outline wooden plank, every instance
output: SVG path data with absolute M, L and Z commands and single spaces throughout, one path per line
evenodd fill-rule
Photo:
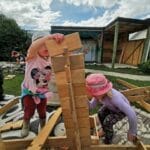
M 136 101 L 140 101 L 149 100 L 150 95 L 149 97 L 149 95 L 136 95 L 132 96 L 127 96 L 128 99 L 132 102 Z
M 62 112 L 62 109 L 60 108 L 59 107 L 56 111 L 45 126 L 43 128 L 38 135 L 33 141 L 28 148 L 28 150 L 33 150 L 37 149 L 35 150 L 40 150 L 44 144 L 46 140 L 53 128 L 55 124 Z
M 63 98 L 65 98 L 69 97 L 69 91 L 68 84 L 63 84 L 65 85 L 61 85 L 57 86 L 58 91 L 60 99 Z M 58 82 L 58 81 L 57 80 L 57 82 Z
M 91 138 L 85 137 L 81 137 L 80 141 L 81 139 L 81 143 L 84 143 L 83 146 L 89 146 L 90 148 L 91 142 Z M 83 148 L 83 147 L 82 146 L 82 148 Z
M 134 146 L 130 145 L 114 145 L 116 144 L 110 145 L 94 145 L 95 141 L 96 143 L 96 138 L 95 136 L 91 136 L 91 141 L 88 141 L 92 144 L 90 148 L 92 150 L 137 150 L 137 146 L 133 145 Z M 3 142 L 6 148 L 6 150 L 19 150 L 26 149 L 28 146 L 32 141 L 32 139 L 19 139 L 15 140 L 3 140 Z M 47 139 L 45 144 L 43 148 L 56 147 L 61 147 L 65 145 L 71 146 L 70 145 L 72 144 L 72 139 L 66 138 L 65 136 L 63 137 L 48 137 L 48 139 Z M 145 146 L 147 150 L 150 150 L 150 145 L 143 145 Z
M 78 32 L 70 34 L 69 34 L 65 36 L 63 42 L 62 42 L 59 44 L 57 44 L 55 40 L 48 40 L 45 42 L 46 46 L 49 51 L 49 54 L 51 57 L 63 54 L 64 52 L 64 48 L 66 48 L 70 51 L 72 51 L 82 48 L 82 46 L 79 34 Z
M 83 117 L 85 118 L 78 118 L 79 128 L 89 127 L 87 126 L 91 127 L 90 126 L 89 118 Z M 68 128 L 74 128 L 74 126 L 73 119 L 71 118 L 64 118 L 65 120 L 65 127 Z
M 66 147 L 72 147 L 73 143 L 72 139 L 70 139 L 65 136 L 62 136 L 58 137 L 50 137 L 47 139 L 45 144 L 44 147 L 44 148 L 48 147 L 47 148 L 53 147 L 55 148 L 59 147 L 57 148 Z
M 57 86 L 67 84 L 66 74 L 64 70 L 63 72 L 57 72 L 57 74 L 55 74 L 56 80 L 56 82 Z
M 84 128 L 79 128 L 80 133 L 80 137 L 89 137 L 90 136 L 90 132 L 89 127 L 82 127 Z M 67 132 L 68 132 L 67 136 L 70 137 L 74 137 L 74 129 L 72 128 L 67 128 Z
M 77 83 L 81 84 L 79 83 L 85 83 L 85 73 L 84 69 L 77 69 L 75 70 L 71 70 L 72 82 L 74 84 L 79 84 Z
M 86 88 L 85 87 L 85 83 L 79 83 L 77 84 L 73 84 L 74 95 L 76 96 L 80 96 L 87 95 Z
M 4 126 L 0 127 L 0 132 L 8 131 L 9 130 L 18 129 L 22 127 L 23 121 L 24 120 L 18 120 L 20 121 L 6 123 Z
M 149 87 L 148 87 L 144 94 L 148 94 L 146 95 L 135 95 L 137 94 L 133 93 L 134 96 L 128 96 L 126 92 L 126 97 L 127 97 L 129 101 L 134 102 L 135 101 L 142 107 L 149 112 L 150 112 L 150 104 L 144 101 L 144 100 L 148 100 L 150 96 L 150 91 Z M 116 80 L 118 81 L 122 84 L 129 88 L 136 88 L 137 87 L 138 89 L 138 86 L 136 86 L 127 82 L 123 80 Z M 122 91 L 123 95 L 126 91 Z M 131 95 L 133 91 L 130 91 L 132 92 L 129 92 Z
M 86 127 L 90 127 L 90 125 L 89 118 L 85 117 L 83 118 L 78 118 L 79 128 Z
M 67 110 L 68 112 L 68 109 L 70 113 L 70 98 L 68 97 L 63 97 L 65 98 L 61 98 L 61 105 L 63 113 L 64 115 L 64 111 Z
M 96 145 L 100 144 L 100 141 L 98 136 L 93 135 L 93 137 L 91 134 L 91 145 Z
M 135 94 L 140 95 L 150 94 L 150 86 L 145 86 L 147 87 L 139 87 L 132 89 L 122 91 L 122 93 L 126 96 L 137 95 Z
M 145 102 L 146 101 L 142 100 L 137 102 L 139 103 L 137 104 L 141 104 L 139 105 L 141 106 L 146 110 L 149 112 L 150 112 L 150 104 Z
M 143 142 L 138 139 L 137 144 L 136 142 L 137 148 L 139 150 L 147 150 L 146 146 L 143 144 Z
M 77 109 L 79 108 L 76 109 L 77 117 L 80 118 L 87 117 L 88 119 L 89 115 L 89 109 L 85 107 L 80 107 L 82 108 Z M 69 107 L 65 109 L 62 109 L 63 113 L 63 116 L 66 118 L 71 118 L 72 116 L 71 110 Z
M 139 86 L 137 86 L 132 84 L 120 79 L 117 79 L 116 81 L 121 84 L 128 88 L 135 88 Z
M 48 149 L 52 147 L 61 147 L 65 146 L 72 147 L 73 143 L 72 144 L 72 139 L 70 139 L 65 136 L 61 136 L 59 137 L 48 137 L 44 145 L 43 144 L 43 149 L 46 148 L 44 149 Z M 27 148 L 30 144 L 32 141 L 32 139 L 17 139 L 15 140 L 4 140 L 3 143 L 5 144 L 6 150 L 20 150 L 27 149 Z M 0 150 L 4 150 L 2 149 L 0 149 Z
M 71 72 L 72 80 L 72 84 L 81 84 L 81 83 L 85 84 L 85 74 L 84 69 L 75 69 L 77 70 L 72 70 Z M 67 72 L 61 71 L 63 72 L 58 72 L 55 74 L 56 80 L 56 82 L 57 86 L 67 84 L 66 73 Z
M 130 145 L 92 145 L 90 148 L 90 150 L 137 150 L 136 146 L 132 145 L 134 146 Z
M 0 115 L 6 112 L 13 106 L 19 102 L 19 97 L 16 97 L 9 102 L 3 106 L 2 107 L 1 109 L 0 107 Z
M 87 108 L 89 107 L 88 103 L 88 99 L 87 95 L 81 95 L 79 96 L 75 96 L 75 102 L 76 108 L 88 107 Z
M 69 57 L 68 49 L 65 49 L 64 51 L 64 55 L 66 58 L 66 63 L 65 67 L 66 66 L 65 68 L 66 76 L 68 84 L 69 91 L 70 103 L 72 115 L 72 119 L 74 124 L 74 140 L 75 144 L 74 142 L 75 146 L 74 144 L 75 147 L 74 148 L 78 150 L 81 150 L 81 143 L 80 138 L 79 125 L 77 116 L 76 111 L 74 98 L 75 96 L 73 87 L 72 78 L 70 66 L 70 62 Z
M 80 69 L 84 69 L 84 55 L 82 54 L 77 54 L 75 55 L 69 55 L 70 62 L 70 66 L 71 70 Z M 65 66 L 66 60 L 64 56 L 60 56 L 56 57 L 52 57 L 52 59 L 51 59 L 55 74 L 57 72 L 61 72 L 65 70 Z
M 0 136 L 0 150 L 6 150 L 5 144 L 4 143 L 2 139 L 1 138 Z

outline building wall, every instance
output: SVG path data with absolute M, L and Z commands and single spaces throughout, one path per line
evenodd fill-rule
M 91 39 L 90 41 L 90 39 L 84 40 L 86 39 L 82 40 L 83 48 L 82 49 L 85 53 L 85 62 L 95 62 L 96 60 L 96 56 L 97 46 L 97 42 Z

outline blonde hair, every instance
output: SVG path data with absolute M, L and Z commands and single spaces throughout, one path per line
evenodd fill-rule
M 112 90 L 110 90 L 105 94 L 110 98 L 112 98 L 113 94 L 112 95 Z

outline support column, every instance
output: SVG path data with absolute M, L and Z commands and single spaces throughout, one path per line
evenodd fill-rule
M 144 45 L 142 59 L 141 63 L 142 61 L 142 63 L 147 61 L 148 59 L 148 55 L 150 51 L 150 25 L 147 30 L 147 34 L 146 39 Z
M 116 56 L 117 48 L 118 40 L 119 26 L 119 22 L 116 22 L 115 25 L 115 29 L 114 40 L 113 49 L 112 62 L 112 68 L 114 68 Z
M 98 55 L 97 59 L 98 63 L 102 64 L 100 63 L 102 63 L 102 59 L 103 49 L 103 31 L 101 31 L 100 39 L 98 39 Z

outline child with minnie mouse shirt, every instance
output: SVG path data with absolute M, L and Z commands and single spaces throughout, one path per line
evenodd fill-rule
M 42 33 L 34 34 L 32 38 L 32 43 L 29 48 L 27 54 L 26 62 L 25 73 L 24 79 L 22 85 L 22 93 L 21 97 L 23 102 L 24 115 L 23 120 L 23 126 L 21 132 L 21 136 L 24 137 L 28 136 L 29 132 L 30 122 L 31 117 L 33 116 L 36 109 L 39 115 L 40 121 L 40 125 L 41 129 L 45 124 L 46 120 L 46 108 L 47 100 L 50 100 L 52 96 L 52 92 L 49 91 L 48 84 L 51 78 L 51 61 L 49 55 L 49 53 L 45 45 L 45 41 L 51 39 L 55 40 L 58 44 L 63 41 L 64 37 L 64 35 L 59 33 L 54 34 L 50 35 L 51 34 L 44 33 L 40 32 Z

